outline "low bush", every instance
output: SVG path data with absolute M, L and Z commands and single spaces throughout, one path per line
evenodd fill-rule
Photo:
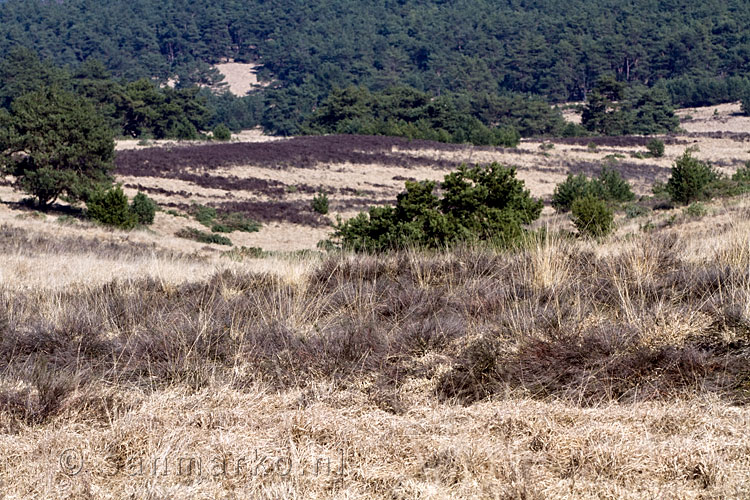
M 214 232 L 230 233 L 235 231 L 250 232 L 255 232 L 260 229 L 261 224 L 253 220 L 246 217 L 241 213 L 237 212 L 225 213 L 219 213 L 215 208 L 202 205 L 194 205 L 191 210 L 196 220 Z
M 137 214 L 133 212 L 128 204 L 127 197 L 120 186 L 115 186 L 104 192 L 97 192 L 91 195 L 86 203 L 88 216 L 93 220 L 105 225 L 123 229 L 132 229 L 138 224 L 138 218 Z
M 187 239 L 209 244 L 215 244 L 232 246 L 232 243 L 230 239 L 224 236 L 217 234 L 210 233 L 191 228 L 183 228 L 175 233 L 176 236 Z
M 213 225 L 214 220 L 217 216 L 217 212 L 215 208 L 203 205 L 193 205 L 191 209 L 193 215 L 198 222 L 207 227 Z
M 515 170 L 494 163 L 488 166 L 469 167 L 463 164 L 456 172 L 447 175 L 441 185 L 442 198 L 435 194 L 436 183 L 431 181 L 406 182 L 406 191 L 398 196 L 396 206 L 376 207 L 344 222 L 339 219 L 330 245 L 323 245 L 329 247 L 340 247 L 356 251 L 382 251 L 411 247 L 444 248 L 461 241 L 488 241 L 495 244 L 508 245 L 517 242 L 525 232 L 524 225 L 536 220 L 541 213 L 542 201 L 531 197 L 523 182 L 517 179 Z
M 664 142 L 658 139 L 652 138 L 646 145 L 647 150 L 652 157 L 659 158 L 664 156 L 665 148 Z
M 750 161 L 745 166 L 740 168 L 730 177 L 717 174 L 717 178 L 711 183 L 707 191 L 707 198 L 722 197 L 729 197 L 744 194 L 750 192 Z
M 145 225 L 150 225 L 154 222 L 155 213 L 157 209 L 157 205 L 155 201 L 143 193 L 139 192 L 133 199 L 131 203 L 131 210 L 137 217 L 138 224 Z
M 214 128 L 213 133 L 213 139 L 220 141 L 227 141 L 231 139 L 231 132 L 227 126 L 223 124 L 219 124 Z
M 708 209 L 704 203 L 698 202 L 694 202 L 684 209 L 684 212 L 686 216 L 694 218 L 699 218 L 704 216 L 708 214 Z
M 257 232 L 261 228 L 261 224 L 253 220 L 246 217 L 241 213 L 235 212 L 223 213 L 218 216 L 218 223 L 224 227 L 230 230 L 226 232 L 240 231 L 241 232 Z
M 604 201 L 591 195 L 588 195 L 582 198 L 578 198 L 573 204 L 571 210 L 573 223 L 582 236 L 599 237 L 607 235 L 612 231 L 613 225 L 613 212 Z
M 688 205 L 694 201 L 703 200 L 710 198 L 710 190 L 711 184 L 719 180 L 719 176 L 711 166 L 706 162 L 697 159 L 692 156 L 690 151 L 686 151 L 675 163 L 671 171 L 671 175 L 666 185 L 666 189 L 674 202 Z
M 631 219 L 646 215 L 650 210 L 646 207 L 634 203 L 628 205 L 625 209 L 625 214 L 628 219 Z
M 565 212 L 570 211 L 575 200 L 589 195 L 607 202 L 624 202 L 633 200 L 635 196 L 628 182 L 614 169 L 604 166 L 601 170 L 597 178 L 591 179 L 582 174 L 575 175 L 570 174 L 564 182 L 556 186 L 552 199 L 552 206 L 559 212 Z
M 320 214 L 324 215 L 328 214 L 329 208 L 329 201 L 328 197 L 326 193 L 321 192 L 313 198 L 311 206 L 314 211 Z

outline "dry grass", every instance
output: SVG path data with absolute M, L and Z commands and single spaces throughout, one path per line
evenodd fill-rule
M 742 116 L 741 111 L 741 104 L 737 102 L 697 108 L 685 108 L 676 112 L 681 119 L 681 126 L 688 132 L 695 133 L 718 132 L 746 133 L 750 132 L 750 117 Z
M 567 218 L 546 214 L 547 236 L 509 253 L 485 248 L 461 248 L 445 253 L 408 252 L 377 257 L 287 252 L 233 261 L 217 247 L 175 238 L 173 232 L 198 222 L 160 212 L 151 231 L 116 232 L 54 214 L 39 215 L 12 204 L 21 197 L 3 185 L 0 220 L 0 490 L 4 498 L 487 498 L 510 499 L 587 498 L 750 499 L 750 209 L 750 197 L 713 202 L 706 217 L 690 218 L 679 208 L 618 221 L 618 232 L 602 243 L 565 237 Z M 568 169 L 588 169 L 609 154 L 626 154 L 634 148 L 601 145 L 596 151 L 564 141 L 543 153 L 535 142 L 525 142 L 517 152 L 479 148 L 416 148 L 407 154 L 444 161 L 499 161 L 516 164 L 536 195 L 546 195 Z M 367 188 L 372 196 L 395 197 L 399 177 L 440 178 L 443 169 L 332 163 L 318 168 L 235 166 L 211 174 L 295 185 Z M 268 223 L 260 233 L 231 233 L 235 243 L 272 249 L 311 248 L 327 229 L 283 223 Z M 220 190 L 183 180 L 142 176 L 123 180 L 173 192 L 153 195 L 162 202 L 225 201 Z M 727 171 L 746 158 L 741 139 L 696 137 L 702 154 L 726 163 Z M 627 159 L 629 172 L 652 176 L 685 150 L 686 142 L 667 145 L 667 159 Z M 233 189 L 236 201 L 264 199 L 262 194 Z M 357 197 L 340 192 L 338 214 L 353 208 L 342 202 Z M 305 193 L 291 192 L 283 200 L 303 201 Z
M 435 254 L 412 252 L 387 256 L 275 257 L 237 262 L 211 255 L 177 254 L 131 241 L 108 242 L 101 229 L 73 227 L 70 233 L 51 231 L 46 220 L 16 219 L 4 225 L 0 296 L 0 442 L 0 480 L 6 497 L 88 498 L 655 498 L 746 498 L 750 493 L 750 414 L 744 404 L 750 395 L 750 224 L 744 220 L 748 199 L 712 206 L 713 215 L 697 221 L 679 216 L 669 227 L 633 236 L 634 227 L 624 220 L 617 234 L 601 245 L 549 236 L 511 254 L 478 248 Z

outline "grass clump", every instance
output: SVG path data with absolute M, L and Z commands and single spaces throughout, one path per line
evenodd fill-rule
M 253 247 L 239 246 L 241 247 L 236 247 L 222 253 L 222 257 L 226 257 L 232 260 L 241 262 L 246 259 L 258 259 L 267 257 L 269 253 L 259 247 Z
M 232 246 L 231 240 L 227 237 L 217 234 L 210 233 L 192 228 L 182 228 L 174 234 L 179 237 L 209 244 L 217 244 L 221 245 Z

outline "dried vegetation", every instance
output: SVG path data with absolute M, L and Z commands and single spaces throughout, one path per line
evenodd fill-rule
M 645 498 L 658 489 L 664 498 L 744 498 L 750 474 L 747 403 L 750 394 L 750 244 L 747 222 L 719 225 L 710 245 L 699 246 L 702 225 L 686 223 L 635 238 L 623 231 L 603 245 L 550 237 L 508 254 L 475 247 L 431 254 L 408 252 L 377 257 L 344 255 L 302 260 L 302 272 L 259 271 L 240 263 L 197 279 L 173 282 L 147 275 L 97 284 L 78 283 L 50 293 L 5 281 L 0 290 L 0 434 L 5 452 L 0 473 L 7 495 L 81 498 L 109 494 L 115 497 L 400 498 L 548 498 L 593 497 Z M 140 246 L 106 247 L 69 241 L 62 244 L 80 255 L 140 254 Z M 34 236 L 19 228 L 3 227 L 8 253 L 33 252 Z M 181 457 L 202 459 L 204 471 L 154 473 L 148 468 Z M 264 456 L 290 458 L 298 469 L 287 475 L 274 468 L 253 473 L 255 451 Z M 244 473 L 210 474 L 207 463 L 219 457 L 250 462 Z M 83 470 L 70 476 L 58 459 L 69 448 L 85 457 Z M 302 464 L 322 458 L 333 462 L 331 474 L 301 473 Z M 731 221 L 746 211 L 745 202 L 722 208 Z M 133 459 L 147 464 L 144 474 L 134 473 Z

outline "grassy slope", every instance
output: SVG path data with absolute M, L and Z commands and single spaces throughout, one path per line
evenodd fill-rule
M 441 255 L 404 254 L 381 258 L 350 256 L 234 262 L 154 251 L 131 242 L 95 243 L 95 228 L 71 238 L 47 232 L 50 223 L 19 219 L 4 225 L 1 326 L 0 426 L 3 454 L 0 476 L 6 495 L 80 498 L 103 495 L 161 498 L 225 497 L 472 498 L 650 497 L 657 489 L 666 498 L 741 498 L 747 495 L 750 414 L 742 404 L 748 399 L 750 224 L 743 220 L 749 201 L 737 199 L 712 206 L 712 214 L 700 220 L 678 215 L 670 225 L 646 234 L 637 231 L 644 220 L 623 221 L 618 234 L 602 245 L 551 238 L 509 255 L 471 248 Z M 81 279 L 72 261 L 97 269 L 116 258 L 125 280 L 108 281 L 107 275 Z M 67 448 L 83 454 L 86 467 L 72 478 L 61 472 L 60 455 Z M 202 475 L 177 468 L 179 458 L 202 458 Z M 256 472 L 255 450 L 279 468 Z M 312 473 L 312 460 L 330 460 L 333 469 Z M 32 259 L 22 278 L 13 263 Z M 216 457 L 227 460 L 227 472 L 216 474 Z M 665 213 L 652 220 L 659 228 L 672 218 Z M 345 461 L 343 477 L 338 475 L 341 452 Z M 62 467 L 77 465 L 68 457 Z
M 750 198 L 743 197 L 712 203 L 706 217 L 690 218 L 680 209 L 655 212 L 637 219 L 620 219 L 617 233 L 602 244 L 552 237 L 510 254 L 468 248 L 445 254 L 408 253 L 384 257 L 277 254 L 260 259 L 232 260 L 203 245 L 172 236 L 176 229 L 199 223 L 160 212 L 153 230 L 123 233 L 1 206 L 0 219 L 0 491 L 11 498 L 249 498 L 747 498 L 750 494 L 750 412 L 745 405 L 750 395 Z M 445 162 L 498 160 L 517 164 L 536 195 L 548 195 L 570 165 L 593 164 L 615 153 L 636 177 L 659 173 L 695 139 L 702 150 L 696 154 L 730 170 L 748 158 L 743 138 L 691 136 L 668 146 L 665 160 L 628 159 L 634 145 L 599 146 L 557 143 L 551 151 L 526 142 L 517 153 L 467 148 L 408 151 L 409 164 L 424 156 Z M 317 186 L 346 180 L 385 199 L 396 195 L 397 177 L 442 178 L 444 169 L 332 164 L 308 168 L 233 167 L 210 174 L 282 183 L 281 200 L 303 200 L 284 185 Z M 212 201 L 215 181 L 190 177 L 181 171 L 159 177 L 134 175 L 128 182 L 199 193 L 199 202 Z M 286 238 L 308 248 L 321 236 L 290 224 Z M 282 228 L 268 223 L 263 241 L 279 240 Z M 237 244 L 257 245 L 254 234 L 233 235 Z M 564 217 L 545 216 L 543 223 L 565 229 Z M 737 117 L 707 114 L 723 128 Z M 201 473 L 187 470 L 187 459 L 201 459 Z M 159 201 L 189 202 L 170 192 Z M 20 197 L 4 186 L 3 201 Z M 240 200 L 259 194 L 233 190 Z M 404 154 L 387 146 L 384 154 Z

